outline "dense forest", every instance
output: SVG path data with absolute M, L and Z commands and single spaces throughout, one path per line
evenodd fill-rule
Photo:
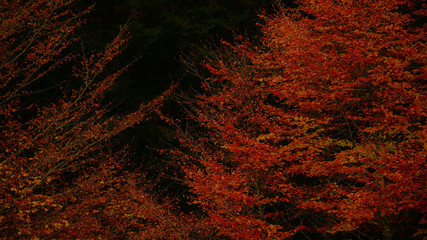
M 0 239 L 355 239 L 423 239 L 427 238 L 426 199 L 427 119 L 426 72 L 426 3 L 416 0 L 245 0 L 192 0 L 5 0 L 0 6 Z

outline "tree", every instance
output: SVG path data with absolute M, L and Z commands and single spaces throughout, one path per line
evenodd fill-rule
M 126 149 L 116 150 L 113 137 L 123 130 L 148 119 L 151 112 L 159 108 L 169 91 L 148 103 L 142 105 L 134 112 L 121 116 L 110 115 L 108 110 L 110 106 L 103 101 L 103 95 L 114 83 L 117 78 L 127 67 L 112 72 L 108 64 L 121 51 L 127 40 L 125 27 L 100 53 L 72 52 L 70 47 L 78 40 L 74 32 L 82 23 L 81 17 L 89 10 L 76 14 L 71 11 L 73 0 L 37 0 L 27 1 L 14 0 L 3 2 L 0 7 L 0 129 L 0 176 L 1 187 L 0 214 L 0 237 L 6 239 L 22 239 L 57 238 L 61 239 L 135 237 L 147 239 L 162 238 L 179 238 L 187 234 L 184 225 L 185 219 L 178 221 L 167 202 L 159 205 L 153 195 L 148 193 L 149 183 L 145 182 L 142 171 L 134 171 L 127 159 Z
M 204 64 L 210 75 L 194 72 L 204 79 L 204 92 L 197 95 L 196 100 L 182 100 L 195 127 L 193 131 L 182 131 L 181 141 L 190 153 L 180 152 L 187 183 L 194 195 L 192 199 L 208 217 L 202 219 L 211 225 L 210 233 L 235 239 L 282 239 L 296 234 L 298 239 L 311 234 L 361 238 L 370 237 L 397 238 L 422 237 L 425 222 L 426 142 L 426 57 L 424 24 L 418 21 L 426 15 L 421 2 L 400 0 L 374 1 L 317 1 L 301 0 L 297 9 L 278 8 L 277 14 L 267 16 L 261 14 L 263 34 L 259 45 L 254 46 L 238 35 L 234 44 L 224 42 L 224 47 L 213 53 L 211 59 Z

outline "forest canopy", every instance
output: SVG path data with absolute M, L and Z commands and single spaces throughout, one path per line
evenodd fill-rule
M 421 1 L 399 0 L 370 1 L 302 0 L 272 5 L 271 1 L 208 1 L 204 4 L 184 1 L 124 1 L 121 5 L 109 2 L 90 7 L 86 1 L 60 0 L 11 0 L 0 6 L 0 195 L 0 239 L 373 239 L 422 239 L 426 237 L 426 178 L 425 165 L 427 149 L 425 4 Z M 112 8 L 123 23 L 112 26 L 103 13 Z M 246 34 L 228 30 L 227 21 L 248 28 Z M 208 48 L 196 44 L 195 38 L 211 38 L 214 43 Z M 91 33 L 101 23 L 108 23 L 102 31 Z M 253 15 L 253 27 L 248 27 L 247 14 Z M 185 61 L 172 54 L 176 49 Z M 152 77 L 151 84 L 140 80 Z M 127 11 L 134 16 L 126 21 Z

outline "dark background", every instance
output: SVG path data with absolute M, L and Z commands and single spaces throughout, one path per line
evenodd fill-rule
M 115 37 L 123 25 L 127 24 L 130 40 L 126 48 L 118 58 L 113 61 L 111 71 L 138 59 L 119 79 L 114 87 L 108 92 L 106 102 L 111 102 L 111 114 L 122 114 L 134 110 L 142 103 L 148 102 L 169 88 L 172 82 L 179 82 L 179 91 L 190 95 L 199 88 L 200 80 L 188 72 L 188 69 L 181 59 L 189 57 L 195 62 L 201 62 L 216 45 L 220 45 L 220 40 L 233 41 L 233 34 L 240 34 L 255 40 L 259 33 L 257 14 L 262 10 L 273 12 L 277 1 L 272 0 L 125 0 L 82 0 L 73 6 L 78 10 L 83 10 L 94 4 L 94 9 L 85 16 L 86 22 L 76 34 L 82 37 L 76 47 L 77 52 L 82 47 L 88 52 L 102 50 L 105 45 Z M 117 148 L 128 145 L 132 154 L 133 167 L 143 168 L 149 179 L 155 182 L 153 192 L 162 195 L 182 195 L 184 190 L 179 182 L 179 169 L 167 156 L 158 154 L 159 149 L 169 149 L 178 145 L 175 139 L 175 130 L 155 117 L 153 119 L 127 130 L 114 139 Z M 164 112 L 180 119 L 183 114 L 177 101 L 172 98 L 165 103 Z
M 81 30 L 82 41 L 87 49 L 100 49 L 117 34 L 121 26 L 128 22 L 131 39 L 126 49 L 122 54 L 119 62 L 123 64 L 129 62 L 138 57 L 141 58 L 122 77 L 118 84 L 112 91 L 111 98 L 121 98 L 121 109 L 134 108 L 142 102 L 150 100 L 156 95 L 167 89 L 172 81 L 181 81 L 181 88 L 185 88 L 191 85 L 196 88 L 198 81 L 191 76 L 180 60 L 182 56 L 193 54 L 202 60 L 206 55 L 206 45 L 217 44 L 221 38 L 232 42 L 233 32 L 256 37 L 258 30 L 256 26 L 257 14 L 260 9 L 271 11 L 275 0 L 203 0 L 198 1 L 184 0 L 100 0 L 96 1 L 84 0 L 80 4 L 82 8 L 95 4 L 94 10 L 86 17 L 87 23 Z

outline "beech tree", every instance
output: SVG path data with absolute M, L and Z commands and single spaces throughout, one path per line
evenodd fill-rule
M 106 70 L 109 62 L 120 52 L 127 40 L 125 27 L 100 53 L 70 52 L 69 47 L 77 41 L 75 31 L 82 23 L 81 17 L 89 10 L 75 14 L 71 10 L 72 0 L 33 0 L 29 1 L 13 0 L 0 3 L 0 158 L 1 192 L 0 209 L 0 239 L 74 239 L 117 238 L 169 239 L 184 237 L 188 231 L 184 228 L 185 219 L 174 214 L 167 202 L 158 205 L 155 197 L 149 194 L 147 190 L 150 186 L 144 179 L 143 173 L 135 171 L 129 163 L 126 150 L 114 151 L 112 137 L 123 130 L 148 119 L 151 112 L 158 108 L 170 91 L 146 104 L 142 104 L 136 111 L 123 116 L 113 116 L 108 112 L 109 106 L 103 102 L 103 96 L 126 67 L 113 72 Z M 66 79 L 58 79 L 58 74 L 51 74 L 55 71 L 64 71 L 59 75 Z M 44 100 L 37 100 L 41 95 Z
M 261 14 L 263 34 L 258 45 L 252 45 L 240 35 L 233 44 L 225 42 L 222 48 L 212 53 L 212 58 L 203 64 L 209 72 L 207 76 L 199 71 L 195 71 L 203 80 L 203 92 L 197 95 L 195 100 L 182 100 L 196 129 L 181 132 L 181 142 L 191 153 L 181 152 L 181 162 L 186 175 L 186 182 L 194 195 L 192 200 L 208 217 L 201 219 L 211 227 L 204 230 L 204 234 L 235 239 L 282 239 L 294 236 L 299 239 L 315 234 L 361 239 L 371 236 L 387 239 L 423 238 L 426 213 L 425 189 L 426 177 L 425 167 L 426 153 L 426 70 L 425 25 L 418 20 L 425 16 L 425 4 L 416 1 L 398 0 L 373 1 L 323 0 L 301 0 L 297 9 L 279 7 L 275 15 Z

